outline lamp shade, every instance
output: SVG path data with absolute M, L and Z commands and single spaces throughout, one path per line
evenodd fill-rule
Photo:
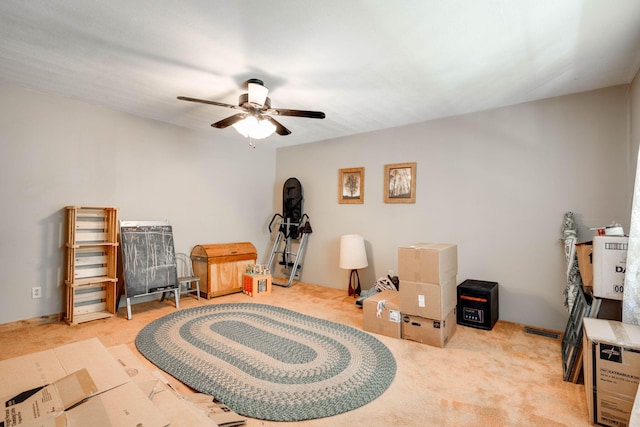
M 349 235 L 345 235 L 341 237 L 340 246 L 340 268 L 353 270 L 363 268 L 368 266 L 366 253 L 363 236 L 355 234 L 351 234 Z

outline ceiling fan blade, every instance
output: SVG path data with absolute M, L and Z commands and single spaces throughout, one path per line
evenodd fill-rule
M 276 128 L 276 133 L 282 136 L 283 136 L 291 134 L 291 131 L 284 126 L 276 120 L 270 116 L 266 115 L 262 116 L 273 124 Z
M 249 115 L 246 113 L 239 113 L 221 120 L 217 122 L 212 124 L 211 126 L 215 128 L 222 129 L 232 125 L 243 119 L 247 117 Z
M 321 119 L 326 118 L 325 113 L 318 111 L 298 110 L 284 109 L 276 108 L 268 111 L 268 113 L 283 116 L 289 116 L 310 118 Z
M 213 101 L 199 99 L 181 96 L 176 97 L 180 100 L 201 103 L 211 105 L 218 106 L 235 109 L 242 109 L 241 107 L 234 105 Z

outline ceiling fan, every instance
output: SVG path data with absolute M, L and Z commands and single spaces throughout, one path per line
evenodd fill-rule
M 275 108 L 271 108 L 271 99 L 267 96 L 268 90 L 261 79 L 249 79 L 245 83 L 248 92 L 240 95 L 238 105 L 224 103 L 181 96 L 176 97 L 180 100 L 200 103 L 240 110 L 238 113 L 212 124 L 212 127 L 220 129 L 232 126 L 246 137 L 253 139 L 261 139 L 271 135 L 274 131 L 281 136 L 288 135 L 292 132 L 271 116 L 286 116 L 325 119 L 325 113 L 318 111 L 299 110 Z

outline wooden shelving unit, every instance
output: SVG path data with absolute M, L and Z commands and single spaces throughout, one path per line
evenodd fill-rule
M 93 207 L 67 206 L 66 276 L 65 281 L 67 300 L 66 315 L 65 320 L 72 325 L 104 318 L 113 317 L 116 311 L 117 259 L 117 208 L 111 207 Z

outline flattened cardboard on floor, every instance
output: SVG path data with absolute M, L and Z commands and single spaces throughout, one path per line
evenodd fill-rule
M 365 299 L 363 303 L 363 330 L 395 338 L 401 338 L 401 316 L 399 306 L 399 295 L 398 291 L 392 290 L 384 290 Z
M 99 393 L 129 382 L 129 378 L 97 338 L 87 340 L 65 345 L 52 349 L 34 353 L 11 359 L 0 361 L 0 389 L 3 395 L 17 394 L 23 391 L 50 384 L 76 371 L 86 368 L 95 384 Z
M 73 406 L 94 395 L 97 391 L 97 387 L 86 369 L 81 369 L 50 384 L 33 389 L 25 390 L 15 395 L 4 396 L 0 402 L 5 409 L 4 414 L 4 423 L 0 421 L 0 425 L 4 427 L 15 426 L 46 425 L 48 421 L 53 421 Z M 60 421 L 55 423 L 59 425 Z
M 453 276 L 457 276 L 457 245 L 445 243 L 420 243 L 412 245 L 398 248 L 398 276 L 400 280 L 407 280 L 417 282 L 421 282 L 439 284 Z
M 640 326 L 628 324 L 610 320 L 591 318 L 584 318 L 583 350 L 585 390 L 590 422 L 607 426 L 628 425 L 640 379 Z
M 185 400 L 194 407 L 205 414 L 216 423 L 214 424 L 221 427 L 233 427 L 245 424 L 246 418 L 243 417 L 234 412 L 224 404 L 214 401 L 211 396 L 200 393 L 184 395 Z
M 169 420 L 171 427 L 191 427 L 195 426 L 202 427 L 217 427 L 217 424 L 180 397 L 170 384 L 168 379 L 158 370 L 146 363 L 125 345 L 119 345 L 108 349 L 110 353 L 130 376 L 132 380 L 144 393 L 154 405 L 157 411 Z M 246 420 L 233 412 L 236 417 L 235 420 L 239 422 Z
M 399 298 L 400 310 L 403 314 L 407 314 L 435 320 L 443 320 L 448 313 L 457 305 L 457 289 L 456 276 L 452 276 L 438 284 L 401 280 L 399 288 Z
M 169 420 L 161 413 L 156 408 L 136 384 L 129 382 L 89 400 L 94 400 L 97 398 L 101 400 L 112 426 L 134 427 L 149 426 L 165 427 L 170 425 Z M 87 412 L 84 419 L 87 420 L 86 416 L 90 416 L 89 421 L 95 416 Z M 71 410 L 81 409 L 83 404 Z M 94 424 L 79 424 L 79 426 L 92 425 Z
M 161 426 L 165 427 L 169 425 L 168 421 L 154 411 L 155 409 L 146 397 L 135 384 L 130 382 L 94 396 L 62 413 L 56 419 L 55 427 L 122 427 Z
M 47 417 L 42 419 L 48 423 L 71 427 L 114 425 L 126 427 L 134 427 L 138 425 L 163 427 L 168 425 L 168 421 L 157 414 L 153 406 L 139 389 L 129 387 L 131 384 L 128 376 L 97 338 L 93 338 L 48 350 L 6 360 L 0 362 L 0 391 L 3 404 L 21 393 L 54 384 L 64 384 L 73 389 L 81 382 L 85 385 L 70 392 L 72 397 L 90 390 L 88 399 L 72 407 L 68 410 L 52 409 Z M 74 380 L 60 380 L 79 371 L 86 372 L 92 383 L 92 387 L 86 388 L 86 375 L 76 379 L 76 386 L 72 385 Z M 62 400 L 71 401 L 69 396 L 66 390 L 61 396 Z

